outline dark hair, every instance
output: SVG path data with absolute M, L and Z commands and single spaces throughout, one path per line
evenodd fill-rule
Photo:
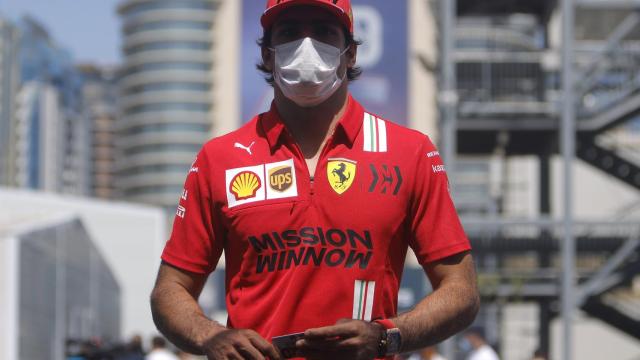
M 466 332 L 466 334 L 470 335 L 474 335 L 481 338 L 481 339 L 486 341 L 484 328 L 477 326 L 473 326 L 469 328 L 468 328 Z
M 261 61 L 255 66 L 259 71 L 263 73 L 265 80 L 269 85 L 273 86 L 274 80 L 272 72 L 268 69 L 266 67 L 263 61 Z M 263 36 L 257 40 L 257 44 L 262 48 L 271 48 L 271 30 L 269 29 L 264 31 Z M 362 73 L 362 70 L 359 66 L 355 66 L 347 69 L 347 77 L 348 81 L 353 81 L 357 80 Z M 350 46 L 354 43 L 357 47 L 362 44 L 362 41 L 356 40 L 351 32 L 344 28 L 345 37 L 346 41 L 346 46 Z
M 154 336 L 152 339 L 152 346 L 155 348 L 165 348 L 166 346 L 166 340 L 162 337 L 158 336 Z

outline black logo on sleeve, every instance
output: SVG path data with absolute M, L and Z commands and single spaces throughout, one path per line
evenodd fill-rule
M 392 193 L 393 195 L 397 195 L 403 183 L 403 180 L 399 166 L 393 166 L 392 168 L 386 165 L 382 165 L 378 167 L 374 164 L 370 164 L 370 168 L 372 175 L 372 180 L 368 190 L 370 193 L 378 191 L 383 194 Z

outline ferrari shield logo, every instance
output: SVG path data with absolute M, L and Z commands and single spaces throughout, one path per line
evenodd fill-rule
M 342 194 L 350 188 L 354 180 L 356 173 L 356 161 L 345 159 L 337 159 L 329 159 L 327 167 L 327 175 L 329 184 L 336 193 Z

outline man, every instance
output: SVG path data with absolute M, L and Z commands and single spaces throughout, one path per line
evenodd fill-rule
M 466 360 L 500 360 L 498 355 L 493 349 L 486 341 L 482 329 L 478 328 L 472 328 L 465 333 L 463 341 L 464 347 L 469 349 L 469 353 Z
M 145 360 L 178 360 L 178 357 L 166 348 L 166 340 L 159 336 L 154 336 L 152 339 L 152 344 L 151 351 L 146 355 Z
M 532 360 L 547 360 L 548 358 L 547 354 L 541 349 L 536 349 L 534 352 Z
M 131 340 L 125 345 L 123 353 L 119 356 L 115 358 L 118 360 L 144 360 L 145 356 L 142 343 L 142 336 L 136 334 L 136 335 L 132 336 Z
M 151 299 L 154 319 L 159 329 L 180 348 L 215 359 L 280 359 L 282 355 L 270 341 L 276 337 L 304 331 L 290 340 L 297 356 L 312 359 L 370 359 L 415 350 L 441 341 L 469 325 L 478 310 L 478 297 L 469 244 L 461 227 L 448 192 L 447 179 L 439 154 L 425 135 L 401 127 L 367 112 L 348 93 L 348 83 L 360 73 L 356 66 L 357 42 L 353 40 L 353 19 L 349 0 L 269 0 L 261 21 L 265 33 L 261 42 L 263 62 L 260 66 L 274 87 L 275 98 L 269 111 L 256 117 L 237 131 L 206 143 L 199 153 L 188 176 L 170 238 L 163 253 L 163 261 Z M 406 253 L 410 245 L 436 290 L 409 312 L 397 316 L 397 295 Z M 229 316 L 226 327 L 205 317 L 196 301 L 209 273 L 213 271 L 224 250 L 226 265 L 226 303 Z
M 409 360 L 446 360 L 443 356 L 439 354 L 436 346 L 429 346 L 411 355 L 408 359 Z

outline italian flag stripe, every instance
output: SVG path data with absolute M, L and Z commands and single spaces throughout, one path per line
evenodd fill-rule
M 364 133 L 363 148 L 364 152 L 387 152 L 387 139 L 386 124 L 384 120 L 378 118 L 365 112 L 363 122 L 363 129 Z
M 371 124 L 372 133 L 371 134 L 371 140 L 372 144 L 371 146 L 372 152 L 377 152 L 377 124 L 375 121 L 374 117 L 371 115 L 369 115 L 369 119 Z
M 363 304 L 362 309 L 363 307 L 362 316 L 358 319 L 362 320 L 365 320 L 365 311 L 367 304 L 367 298 L 365 295 L 363 302 Z M 365 286 L 364 293 L 368 295 L 369 282 L 367 282 Z
M 378 132 L 377 130 L 378 138 L 378 151 L 381 152 L 387 152 L 387 142 L 386 125 L 383 119 L 377 119 L 377 126 Z
M 355 281 L 354 290 L 354 294 L 353 311 L 352 318 L 354 319 L 358 319 L 360 318 L 362 298 L 362 294 L 365 292 L 363 290 L 364 286 L 364 282 L 357 280 Z
M 354 286 L 354 297 L 352 318 L 366 321 L 370 321 L 372 316 L 372 312 L 375 289 L 375 282 L 373 281 L 356 280 Z
M 371 132 L 371 122 L 369 118 L 369 114 L 365 113 L 364 112 L 363 125 L 363 150 L 366 152 L 370 152 L 372 151 Z

